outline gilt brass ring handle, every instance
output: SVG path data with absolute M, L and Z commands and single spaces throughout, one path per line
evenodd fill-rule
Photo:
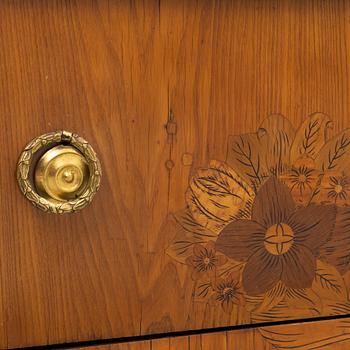
M 21 190 L 25 197 L 34 205 L 38 208 L 46 212 L 57 213 L 61 214 L 75 212 L 82 209 L 91 202 L 99 187 L 102 173 L 100 163 L 93 149 L 88 142 L 76 134 L 65 131 L 57 131 L 42 135 L 32 140 L 25 148 L 19 157 L 17 168 L 17 179 Z

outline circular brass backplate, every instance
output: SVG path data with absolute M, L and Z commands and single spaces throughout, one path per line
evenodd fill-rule
M 41 210 L 54 213 L 69 213 L 77 211 L 85 207 L 93 198 L 99 187 L 102 173 L 100 163 L 94 151 L 87 141 L 75 134 L 65 131 L 58 131 L 39 136 L 33 140 L 26 146 L 19 159 L 17 169 L 17 178 L 21 191 L 29 201 Z M 41 155 L 38 161 L 35 165 L 33 160 L 37 159 L 37 155 Z M 34 176 L 31 175 L 34 169 Z

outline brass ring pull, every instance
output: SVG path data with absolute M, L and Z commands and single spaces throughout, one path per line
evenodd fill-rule
M 61 214 L 75 212 L 82 209 L 91 202 L 99 187 L 102 173 L 100 163 L 93 149 L 87 141 L 75 134 L 65 131 L 58 131 L 42 135 L 32 140 L 25 148 L 20 156 L 17 167 L 17 178 L 21 191 L 30 202 L 38 208 L 46 212 L 57 213 Z

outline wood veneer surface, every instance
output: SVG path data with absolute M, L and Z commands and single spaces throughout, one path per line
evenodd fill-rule
M 348 1 L 175 1 L 171 0 L 151 1 L 50 1 L 0 1 L 0 143 L 1 147 L 0 206 L 1 217 L 0 234 L 0 347 L 8 348 L 186 330 L 254 322 L 245 308 L 197 301 L 193 294 L 197 285 L 190 265 L 179 263 L 166 252 L 178 231 L 165 225 L 169 218 L 186 207 L 185 192 L 197 168 L 207 167 L 211 159 L 226 161 L 228 136 L 255 132 L 265 117 L 280 112 L 297 128 L 312 112 L 326 113 L 334 122 L 333 133 L 349 128 L 349 99 L 350 9 Z M 20 193 L 15 179 L 16 161 L 25 144 L 34 137 L 56 129 L 75 131 L 88 140 L 99 155 L 103 169 L 102 185 L 92 204 L 79 213 L 62 216 L 45 214 L 34 208 Z M 347 313 L 346 289 L 342 283 L 340 313 Z M 301 318 L 303 314 L 296 305 L 285 318 Z M 325 307 L 321 314 L 333 314 L 334 309 Z
M 134 342 L 81 348 L 79 349 L 108 350 L 212 350 L 281 350 L 285 349 L 306 350 L 316 349 L 329 350 L 347 350 L 350 344 L 349 323 L 349 319 L 340 320 L 321 321 L 299 324 L 294 324 L 265 327 L 204 334 L 173 338 L 156 339 L 147 341 Z

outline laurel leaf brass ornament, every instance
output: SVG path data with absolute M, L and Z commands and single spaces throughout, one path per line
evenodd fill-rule
M 20 156 L 17 167 L 17 179 L 21 190 L 25 197 L 34 205 L 38 208 L 46 212 L 57 213 L 61 214 L 75 212 L 82 209 L 91 202 L 99 187 L 102 173 L 100 163 L 93 149 L 89 143 L 79 136 L 70 132 L 64 131 L 57 131 L 42 135 L 32 140 L 25 148 Z

